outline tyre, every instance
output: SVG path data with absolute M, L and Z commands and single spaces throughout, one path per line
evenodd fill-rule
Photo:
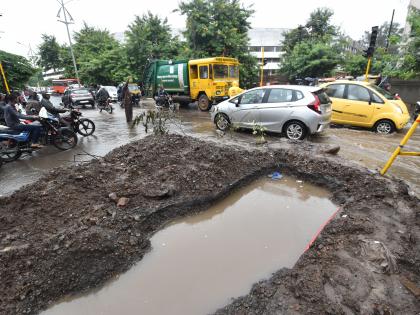
M 52 144 L 56 147 L 61 150 L 68 150 L 74 148 L 77 144 L 78 140 L 77 136 L 75 132 L 67 128 L 61 128 L 57 134 L 52 137 Z
M 380 120 L 375 124 L 374 129 L 375 132 L 381 134 L 390 134 L 394 132 L 396 128 L 393 122 L 389 120 Z
M 216 115 L 215 119 L 215 123 L 217 128 L 222 131 L 226 131 L 230 127 L 230 123 L 229 119 L 227 115 L 222 113 L 220 113 Z
M 78 133 L 83 136 L 89 136 L 93 134 L 95 130 L 95 125 L 93 121 L 89 119 L 85 118 L 81 118 L 83 119 L 80 119 L 77 126 L 76 125 L 77 131 L 76 129 L 77 133 Z
M 208 98 L 206 94 L 201 94 L 199 97 L 198 102 L 198 106 L 201 111 L 205 111 L 209 110 L 210 103 Z
M 4 162 L 10 162 L 18 159 L 22 154 L 17 141 L 13 139 L 7 139 L 9 140 L 0 141 L 0 159 Z
M 298 121 L 291 121 L 286 124 L 284 128 L 284 133 L 287 138 L 293 140 L 303 140 L 306 136 L 307 132 L 307 128 L 306 127 L 302 122 Z
M 106 111 L 110 114 L 112 114 L 113 110 L 113 107 L 110 105 L 109 104 L 106 108 Z

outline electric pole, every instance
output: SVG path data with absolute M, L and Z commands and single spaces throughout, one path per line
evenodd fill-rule
M 388 51 L 390 39 L 390 37 L 392 30 L 393 23 L 394 17 L 395 9 L 393 9 L 392 16 L 391 20 L 388 34 L 386 42 L 386 51 Z
M 69 12 L 65 7 L 64 0 L 57 0 L 61 6 L 57 14 L 57 17 L 60 18 L 60 13 L 63 12 L 64 18 L 64 20 L 59 20 L 57 21 L 61 22 L 66 25 L 70 49 L 71 54 L 75 71 L 77 82 L 78 80 L 79 88 L 80 86 L 80 81 L 76 63 L 74 53 L 73 51 L 71 38 L 69 28 L 69 24 L 73 24 L 74 22 L 73 18 Z M 70 21 L 68 21 L 67 16 L 68 15 L 70 19 Z

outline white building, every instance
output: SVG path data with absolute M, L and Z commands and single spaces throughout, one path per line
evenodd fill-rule
M 259 59 L 259 62 L 261 62 L 263 55 L 262 49 L 264 46 L 264 59 L 267 63 L 264 67 L 264 74 L 268 76 L 276 74 L 276 73 L 279 68 L 280 58 L 282 53 L 280 47 L 282 41 L 283 41 L 285 32 L 289 31 L 289 29 L 281 28 L 254 28 L 249 30 L 248 34 L 249 40 L 249 50 L 251 54 Z

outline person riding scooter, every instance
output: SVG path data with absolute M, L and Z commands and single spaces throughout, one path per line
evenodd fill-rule
M 101 87 L 96 94 L 96 99 L 97 101 L 99 106 L 105 106 L 105 105 L 107 101 L 110 97 L 110 96 L 107 90 L 103 87 Z
M 22 114 L 17 111 L 16 106 L 18 99 L 18 95 L 12 93 L 9 97 L 8 102 L 4 110 L 4 115 L 7 126 L 12 129 L 20 132 L 23 131 L 28 131 L 30 134 L 30 140 L 32 144 L 31 147 L 34 148 L 39 148 L 43 146 L 37 143 L 39 139 L 42 129 L 42 125 L 26 124 L 22 124 L 19 119 L 34 120 L 38 119 L 38 116 L 31 116 Z
M 159 106 L 164 106 L 166 102 L 166 100 L 169 96 L 169 95 L 164 88 L 163 84 L 162 86 L 161 84 L 159 87 L 159 91 L 158 89 L 157 94 L 155 101 L 156 99 L 156 104 Z

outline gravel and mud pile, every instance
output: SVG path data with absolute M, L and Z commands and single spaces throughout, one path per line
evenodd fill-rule
M 172 219 L 204 210 L 213 202 L 227 195 L 233 190 L 275 169 L 290 175 L 295 175 L 328 188 L 333 194 L 333 201 L 341 206 L 341 210 L 311 247 L 299 260 L 293 269 L 282 269 L 271 278 L 255 285 L 249 295 L 238 299 L 216 313 L 221 314 L 417 314 L 419 310 L 420 256 L 420 201 L 409 194 L 407 185 L 401 181 L 386 179 L 344 161 L 339 157 L 321 153 L 319 147 L 307 143 L 254 149 L 224 145 L 176 135 L 164 137 L 149 137 L 114 150 L 103 158 L 81 165 L 55 169 L 35 183 L 24 187 L 9 197 L 0 199 L 0 314 L 35 314 L 67 295 L 81 292 L 97 286 L 125 271 L 142 257 L 150 248 L 150 236 Z

